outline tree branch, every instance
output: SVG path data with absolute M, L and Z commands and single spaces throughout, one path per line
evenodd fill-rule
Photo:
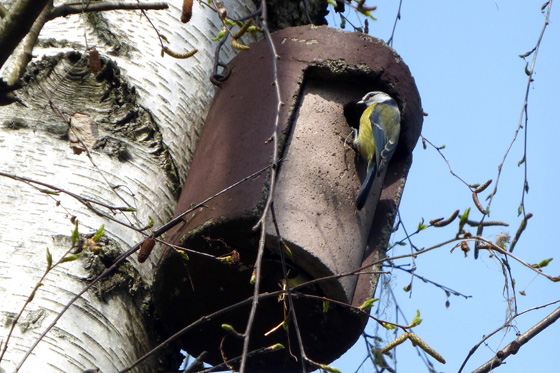
M 477 369 L 472 372 L 474 373 L 484 373 L 492 370 L 503 364 L 506 358 L 517 353 L 521 347 L 542 331 L 557 321 L 560 317 L 560 307 L 559 307 L 537 324 L 530 329 L 525 333 L 517 338 L 501 350 L 497 352 L 496 356 L 492 359 Z
M 168 9 L 168 4 L 163 2 L 138 3 L 126 2 L 104 2 L 100 3 L 91 3 L 87 6 L 85 6 L 81 3 L 69 3 L 54 8 L 48 19 L 49 21 L 58 17 L 65 17 L 74 14 L 79 14 L 87 12 L 94 12 L 116 10 L 157 10 Z
M 0 69 L 21 41 L 28 33 L 36 19 L 50 0 L 20 0 L 12 5 L 7 15 L 0 20 Z
M 45 23 L 47 22 L 49 13 L 52 8 L 53 0 L 48 0 L 47 4 L 36 19 L 28 33 L 20 43 L 20 47 L 12 53 L 12 61 L 9 68 L 6 70 L 12 70 L 6 75 L 5 80 L 9 86 L 15 86 L 17 82 L 23 75 L 25 71 L 25 68 L 32 58 L 32 51 L 37 41 L 39 35 Z

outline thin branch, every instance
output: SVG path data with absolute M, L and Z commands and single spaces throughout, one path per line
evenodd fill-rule
M 49 14 L 48 20 L 52 20 L 58 17 L 65 17 L 70 15 L 94 12 L 118 10 L 159 10 L 168 9 L 169 5 L 164 2 L 142 2 L 144 3 L 136 2 L 107 2 L 92 2 L 86 7 L 84 7 L 83 3 L 70 3 L 55 7 L 53 11 Z
M 71 306 L 79 298 L 94 285 L 117 269 L 124 261 L 127 258 L 135 252 L 139 250 L 143 241 L 136 244 L 130 249 L 116 258 L 113 264 L 86 286 L 69 301 L 58 314 L 52 322 L 38 338 L 28 350 L 16 368 L 16 371 L 18 371 L 32 352 L 49 331 L 53 328 L 63 315 Z M 244 178 L 203 201 L 184 212 L 152 233 L 152 237 L 157 238 L 170 229 L 182 222 L 185 216 L 195 210 L 204 206 L 209 201 L 230 190 L 248 180 L 259 175 L 271 166 L 268 166 Z
M 53 6 L 53 0 L 49 0 L 33 24 L 28 33 L 22 41 L 19 48 L 15 50 L 10 63 L 10 67 L 7 71 L 11 70 L 4 78 L 7 83 L 11 86 L 16 84 L 18 80 L 22 77 L 25 71 L 25 68 L 32 58 L 32 51 L 37 41 L 39 35 L 43 27 L 48 20 L 48 16 Z
M 346 273 L 327 276 L 311 280 L 297 285 L 290 288 L 292 296 L 318 299 L 327 301 L 351 308 L 356 311 L 362 312 L 369 318 L 375 321 L 379 324 L 389 324 L 405 331 L 411 327 L 408 324 L 402 325 L 395 323 L 381 320 L 360 309 L 360 307 L 353 306 L 340 301 L 324 297 L 301 293 L 296 290 L 318 283 L 335 279 L 362 274 L 383 273 L 368 271 L 371 267 L 385 262 L 408 258 L 424 254 L 442 247 L 454 242 L 466 240 L 465 238 L 454 238 L 413 254 L 408 254 L 387 258 L 380 259 L 368 265 Z M 211 314 L 203 316 L 189 325 L 178 331 L 160 344 L 133 363 L 133 364 L 120 372 L 121 373 L 128 372 L 150 356 L 164 347 L 188 331 L 196 327 L 201 323 L 209 321 L 220 315 L 250 303 L 255 304 L 254 298 L 266 299 L 288 293 L 286 288 L 278 291 L 257 294 L 249 297 L 239 302 L 221 309 Z M 481 238 L 476 237 L 467 240 L 481 239 Z M 505 252 L 504 254 L 513 257 L 510 253 Z M 482 239 L 481 240 L 492 245 L 494 245 Z M 529 311 L 529 310 L 517 315 L 518 316 Z M 314 363 L 312 360 L 307 361 Z
M 522 260 L 500 247 L 484 238 L 476 236 L 472 236 L 467 239 L 460 239 L 458 240 L 467 242 L 470 241 L 481 242 L 485 245 L 479 246 L 480 251 L 484 249 L 497 252 L 505 256 L 513 259 L 527 268 L 544 277 L 553 282 L 559 282 L 560 278 L 551 276 L 546 274 L 542 272 L 542 270 Z
M 411 248 L 411 253 L 416 248 L 413 244 L 411 238 L 411 237 L 408 233 L 405 226 L 400 214 L 400 209 L 397 209 L 397 213 L 407 240 L 408 240 L 409 243 Z M 410 271 L 411 277 L 410 286 L 412 289 L 412 284 L 414 279 L 414 275 L 416 268 L 416 260 L 414 256 L 412 256 L 412 268 Z M 409 297 L 413 296 L 412 295 L 412 291 L 409 292 Z
M 501 350 L 497 352 L 495 357 L 472 372 L 481 373 L 488 372 L 497 367 L 500 366 L 507 357 L 518 352 L 519 348 L 528 342 L 542 331 L 557 321 L 560 317 L 560 307 L 559 307 L 538 323 L 526 332 L 518 337 L 516 339 Z M 461 372 L 470 357 L 483 342 L 510 324 L 516 317 L 535 309 L 531 309 L 512 317 L 508 322 L 485 338 L 472 349 L 460 368 L 459 373 Z
M 28 184 L 28 185 L 37 189 L 41 192 L 49 195 L 61 193 L 65 194 L 73 198 L 82 204 L 95 214 L 98 216 L 112 221 L 138 231 L 138 229 L 122 222 L 111 216 L 99 210 L 95 206 L 100 206 L 108 209 L 112 211 L 130 211 L 130 207 L 124 207 L 112 206 L 84 197 L 50 184 L 20 176 L 7 173 L 0 171 L 0 177 L 5 177 Z M 44 187 L 48 189 L 39 188 L 38 186 Z
M 61 257 L 53 266 L 51 262 L 52 258 L 51 256 L 49 260 L 50 253 L 47 248 L 47 267 L 44 273 L 37 283 L 34 289 L 22 307 L 20 311 L 16 317 L 12 322 L 12 324 L 4 343 L 2 351 L 0 355 L 0 362 L 1 362 L 7 350 L 9 341 L 16 326 L 23 313 L 26 308 L 32 301 L 39 287 L 43 285 L 43 281 L 50 272 L 52 270 L 61 264 L 65 262 L 65 258 L 74 248 L 75 250 L 75 245 L 72 245 Z
M 8 58 L 21 41 L 28 33 L 38 16 L 50 0 L 19 0 L 14 3 L 5 17 L 1 18 L 0 25 L 0 69 Z
M 534 68 L 536 63 L 537 56 L 544 33 L 549 23 L 549 18 L 552 4 L 552 0 L 550 0 L 547 5 L 548 9 L 543 26 L 535 47 L 533 51 L 533 57 L 530 68 L 528 71 L 528 78 L 525 95 L 520 117 L 517 128 L 511 141 L 498 168 L 498 172 L 495 185 L 489 199 L 486 211 L 490 211 L 490 207 L 495 195 L 496 195 L 499 182 L 503 166 L 520 130 L 525 127 L 524 155 L 522 160 L 525 162 L 527 154 L 526 140 L 527 136 L 527 121 L 525 121 L 525 126 L 523 126 L 523 118 L 526 116 L 528 104 L 528 99 L 531 85 L 533 81 Z M 525 177 L 523 185 L 523 190 L 525 191 L 527 184 L 527 171 L 525 167 Z M 524 213 L 524 193 L 522 199 L 522 207 Z M 481 222 L 485 219 L 486 215 L 482 217 Z
M 305 363 L 308 359 L 306 355 L 299 327 L 292 296 L 291 286 L 288 277 L 288 272 L 285 257 L 284 241 L 282 239 L 275 214 L 274 205 L 272 204 L 271 209 L 272 220 L 277 237 L 278 249 L 280 255 L 283 274 L 286 291 L 286 296 L 288 300 L 289 309 L 289 313 L 293 322 L 299 347 L 302 367 L 302 372 L 305 373 L 306 369 Z M 289 343 L 289 336 L 288 341 Z
M 392 47 L 397 23 L 401 18 L 401 14 L 402 0 L 400 0 L 399 3 L 399 5 L 397 13 L 390 38 L 389 39 L 387 42 L 388 45 Z
M 404 322 L 404 325 L 411 325 L 407 318 L 402 309 L 398 303 L 395 295 L 393 289 L 389 288 L 388 292 L 391 298 L 391 302 L 395 304 L 395 320 L 396 326 L 399 322 L 399 316 L 403 318 Z M 437 371 L 433 368 L 433 364 L 427 354 L 422 349 L 417 346 L 415 346 L 416 351 L 418 355 L 428 369 L 429 372 L 433 372 Z M 394 368 L 393 372 L 398 371 L 397 366 L 397 349 L 395 349 L 393 353 L 392 359 L 394 362 Z M 381 323 L 377 323 L 377 328 L 384 327 Z M 375 315 L 379 315 L 380 308 L 379 306 Z M 396 337 L 397 331 L 395 328 L 394 333 Z M 400 328 L 404 331 L 407 329 Z M 388 367 L 382 367 L 386 369 Z
M 458 175 L 454 172 L 450 164 L 450 163 L 444 155 L 442 151 L 443 147 L 438 147 L 436 146 L 426 138 L 422 135 L 421 136 L 422 142 L 423 144 L 427 143 L 435 149 L 440 155 L 446 163 L 451 174 L 464 184 L 471 189 L 471 186 Z
M 134 368 L 158 351 L 190 330 L 196 327 L 200 324 L 211 320 L 223 314 L 239 308 L 250 303 L 254 303 L 254 295 L 243 300 L 223 308 L 210 314 L 201 317 L 197 320 L 178 331 L 143 356 L 136 360 L 133 364 L 118 372 L 123 373 L 128 372 Z M 296 292 L 297 289 L 306 287 L 319 282 L 326 281 L 347 276 L 351 276 L 360 274 L 362 269 L 348 273 L 328 276 L 303 283 L 291 288 L 293 296 L 297 297 L 316 298 L 314 299 L 325 300 L 342 305 L 363 313 L 379 323 L 383 323 L 396 326 L 397 327 L 406 330 L 408 326 L 395 324 L 390 322 L 385 322 L 374 317 L 356 307 L 337 300 Z M 261 293 L 256 296 L 260 299 L 266 299 L 286 294 L 287 290 L 283 289 L 272 292 Z M 372 267 L 370 265 L 365 267 Z
M 327 276 L 302 283 L 290 288 L 290 290 L 294 296 L 311 297 L 350 307 L 357 311 L 362 312 L 370 318 L 379 323 L 383 323 L 395 326 L 404 330 L 410 327 L 403 325 L 399 325 L 394 323 L 383 321 L 370 315 L 369 312 L 362 311 L 360 308 L 332 299 L 304 294 L 297 292 L 298 289 L 307 287 L 313 284 L 349 276 L 364 274 L 381 273 L 379 272 L 364 271 L 375 265 L 380 264 L 388 260 L 394 260 L 408 258 L 414 255 L 418 255 L 426 253 L 448 244 L 457 239 L 453 239 L 425 250 L 416 254 L 410 254 L 389 258 L 384 258 L 351 272 Z M 197 320 L 181 329 L 154 348 L 125 369 L 118 373 L 128 372 L 150 356 L 198 325 L 203 322 L 209 321 L 222 314 L 238 308 L 254 301 L 254 295 L 243 300 L 219 310 L 211 314 L 203 316 Z M 260 299 L 266 299 L 287 293 L 287 288 L 273 292 L 261 293 L 256 296 Z
M 279 156 L 278 135 L 279 121 L 281 108 L 283 104 L 279 86 L 278 67 L 277 62 L 280 58 L 277 52 L 268 28 L 267 17 L 267 5 L 265 0 L 261 0 L 261 20 L 265 36 L 269 44 L 273 57 L 272 65 L 273 71 L 273 83 L 275 87 L 277 102 L 277 107 L 272 134 L 273 150 L 271 166 L 269 194 L 263 209 L 261 217 L 254 228 L 260 227 L 261 233 L 257 255 L 255 262 L 255 275 L 254 296 L 245 332 L 243 333 L 244 339 L 240 369 L 240 373 L 244 373 L 247 365 L 247 354 L 249 350 L 250 335 L 257 309 L 260 289 L 261 271 L 261 264 L 264 253 L 266 233 L 266 222 L 272 203 L 275 189 L 277 168 Z
M 472 295 L 465 295 L 459 292 L 440 284 L 420 275 L 416 274 L 416 272 L 412 270 L 406 269 L 401 265 L 396 265 L 391 261 L 389 261 L 388 264 L 383 264 L 383 267 L 398 269 L 408 273 L 426 283 L 429 283 L 442 290 L 448 295 L 451 294 L 456 296 L 460 296 L 466 299 L 472 298 Z M 412 280 L 411 283 L 412 285 Z

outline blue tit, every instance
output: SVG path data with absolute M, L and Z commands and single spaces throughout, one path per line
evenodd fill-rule
M 367 174 L 359 192 L 356 202 L 356 206 L 358 210 L 362 209 L 369 195 L 374 180 L 376 176 L 382 173 L 389 162 L 397 146 L 400 132 L 400 112 L 396 101 L 386 93 L 378 91 L 374 91 L 366 94 L 358 104 L 367 106 L 360 119 L 359 131 L 354 140 L 354 144 L 357 148 L 360 154 L 368 163 Z

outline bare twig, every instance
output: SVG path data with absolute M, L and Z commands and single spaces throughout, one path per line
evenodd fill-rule
M 552 0 L 547 3 L 547 11 L 543 27 L 537 41 L 535 48 L 531 52 L 533 53 L 533 57 L 530 68 L 527 70 L 528 76 L 524 101 L 522 107 L 519 121 L 512 140 L 507 148 L 502 160 L 502 161 L 498 167 L 498 172 L 495 185 L 488 202 L 486 211 L 490 211 L 490 207 L 496 194 L 499 183 L 502 170 L 508 155 L 513 145 L 516 140 L 520 130 L 524 127 L 525 131 L 524 150 L 522 161 L 525 164 L 523 188 L 521 203 L 521 211 L 525 216 L 524 196 L 528 189 L 527 172 L 527 145 L 526 141 L 527 137 L 527 131 L 528 121 L 527 117 L 528 99 L 531 85 L 533 81 L 534 68 L 536 63 L 537 56 L 544 33 L 549 23 L 549 18 L 552 4 Z M 486 214 L 481 218 L 481 223 L 485 220 Z M 475 259 L 477 255 L 477 249 L 475 246 Z
M 385 267 L 398 269 L 408 273 L 422 281 L 422 282 L 429 283 L 442 290 L 446 293 L 449 298 L 449 293 L 456 296 L 460 296 L 466 299 L 472 298 L 472 296 L 463 294 L 450 288 L 433 281 L 425 277 L 419 275 L 415 273 L 415 271 L 403 268 L 404 266 L 396 265 L 390 260 L 389 263 L 382 266 Z
M 31 303 L 39 287 L 43 285 L 44 280 L 51 270 L 55 268 L 61 264 L 65 262 L 65 257 L 76 247 L 73 244 L 61 257 L 53 266 L 52 261 L 52 256 L 49 260 L 50 253 L 47 248 L 47 267 L 44 273 L 37 283 L 35 287 L 30 295 L 25 302 L 20 311 L 16 317 L 13 321 L 10 329 L 2 347 L 3 347 L 2 351 L 0 355 L 0 362 L 1 362 L 7 350 L 9 341 L 14 330 L 18 322 L 27 306 Z
M 539 333 L 558 320 L 560 316 L 560 308 L 558 308 L 530 329 L 507 346 L 498 352 L 495 357 L 474 371 L 478 373 L 488 372 L 502 364 L 504 359 L 513 354 L 517 353 L 520 347 L 525 344 Z M 533 308 L 525 311 L 513 316 L 502 326 L 483 338 L 481 341 L 470 350 L 468 355 L 459 369 L 458 373 L 461 373 L 467 362 L 474 353 L 484 342 L 497 333 L 510 325 L 514 319 L 528 312 L 548 306 L 560 302 L 559 300 L 546 305 Z
M 353 276 L 361 274 L 382 273 L 369 271 L 371 267 L 385 262 L 408 258 L 424 254 L 442 247 L 454 242 L 466 240 L 465 238 L 454 238 L 415 253 L 380 259 L 368 265 L 350 272 L 341 274 L 337 274 L 307 281 L 292 287 L 288 290 L 287 288 L 273 292 L 261 293 L 252 296 L 239 302 L 221 309 L 211 314 L 203 316 L 189 325 L 178 331 L 152 350 L 140 358 L 130 366 L 120 372 L 127 372 L 137 366 L 143 361 L 185 333 L 203 323 L 211 320 L 220 315 L 231 311 L 245 305 L 259 303 L 254 300 L 255 296 L 260 300 L 278 296 L 284 294 L 285 296 L 289 290 L 293 297 L 300 298 L 298 297 L 312 298 L 324 301 L 327 301 L 351 308 L 358 312 L 362 312 L 379 324 L 389 324 L 405 331 L 411 328 L 409 324 L 401 325 L 396 323 L 385 321 L 375 317 L 355 306 L 350 305 L 340 301 L 320 296 L 299 293 L 298 289 L 322 282 L 349 276 Z M 477 237 L 467 239 L 472 240 L 479 239 L 489 246 L 493 246 L 499 252 L 512 257 L 512 255 L 499 248 L 488 241 Z M 515 259 L 531 269 L 529 264 L 523 262 L 516 258 Z M 316 364 L 313 360 L 306 359 L 309 363 Z M 536 272 L 550 279 L 550 276 L 546 276 L 541 272 Z M 513 317 L 521 315 L 521 313 Z M 246 354 L 250 353 L 247 350 Z
M 490 251 L 494 251 L 507 257 L 511 258 L 524 266 L 529 269 L 553 282 L 558 282 L 559 278 L 548 275 L 542 272 L 542 270 L 524 261 L 517 257 L 500 247 L 484 238 L 476 236 L 472 236 L 467 239 L 463 239 L 463 241 L 473 241 L 478 242 L 483 244 L 478 249 L 485 249 Z
M 9 11 L 0 24 L 0 69 L 17 46 L 26 35 L 41 12 L 50 0 L 18 0 L 11 6 Z
M 263 209 L 261 217 L 254 228 L 261 228 L 261 233 L 257 255 L 255 262 L 255 273 L 254 296 L 245 332 L 243 333 L 244 339 L 240 369 L 240 373 L 244 373 L 247 363 L 247 354 L 249 350 L 250 335 L 257 309 L 258 303 L 258 297 L 260 290 L 261 271 L 262 267 L 261 263 L 264 252 L 266 233 L 266 222 L 272 203 L 275 189 L 277 165 L 279 156 L 278 141 L 278 132 L 280 115 L 280 111 L 283 104 L 279 86 L 278 67 L 277 62 L 280 58 L 271 37 L 267 21 L 267 5 L 265 0 L 261 0 L 261 19 L 264 32 L 273 56 L 272 69 L 273 67 L 273 77 L 277 100 L 277 108 L 272 132 L 273 152 L 271 166 L 269 194 Z
M 102 273 L 94 279 L 69 301 L 58 314 L 52 322 L 38 338 L 28 350 L 16 368 L 16 371 L 18 371 L 32 352 L 49 331 L 53 328 L 63 315 L 71 306 L 79 298 L 94 285 L 117 269 L 124 261 L 127 258 L 139 249 L 143 241 L 133 246 L 133 247 L 115 259 L 114 263 Z M 207 202 L 232 189 L 244 182 L 259 175 L 271 166 L 268 166 L 244 178 L 203 201 L 199 203 L 190 209 L 182 213 L 178 216 L 152 233 L 153 238 L 158 237 L 180 223 L 182 223 L 185 216 L 195 210 L 204 206 Z
M 443 147 L 438 147 L 436 146 L 426 138 L 422 135 L 421 136 L 421 137 L 423 144 L 427 143 L 435 149 L 440 155 L 446 163 L 448 167 L 450 173 L 456 178 L 468 187 L 471 188 L 469 184 L 465 181 L 457 174 L 454 172 L 450 164 L 450 163 L 445 156 L 442 151 Z
M 278 248 L 280 255 L 283 274 L 284 280 L 286 287 L 286 296 L 288 300 L 289 312 L 290 318 L 293 322 L 300 351 L 302 368 L 302 372 L 305 372 L 305 361 L 308 360 L 306 356 L 302 338 L 301 335 L 295 310 L 290 283 L 288 279 L 288 272 L 285 259 L 285 250 L 283 246 L 284 245 L 277 222 L 274 209 L 274 205 L 272 205 L 271 208 L 272 219 L 275 230 L 277 236 Z M 289 337 L 288 340 L 289 343 Z
M 11 72 L 7 74 L 5 78 L 4 78 L 9 85 L 14 85 L 23 75 L 25 71 L 25 68 L 32 58 L 32 51 L 37 41 L 39 35 L 44 25 L 48 20 L 48 16 L 52 8 L 53 0 L 49 0 L 37 18 L 26 36 L 21 43 L 21 47 L 16 50 L 12 56 L 12 59 L 10 63 L 10 68 Z
M 68 3 L 55 7 L 48 17 L 48 20 L 52 20 L 58 17 L 65 17 L 69 15 L 85 13 L 118 10 L 159 10 L 168 9 L 169 5 L 164 2 L 102 2 L 92 2 L 85 8 L 83 3 Z
M 397 13 L 390 38 L 389 39 L 387 42 L 388 45 L 392 47 L 397 23 L 401 18 L 401 14 L 402 0 L 400 0 L 399 3 L 399 5 Z
M 101 211 L 94 206 L 99 206 L 105 208 L 111 211 L 127 211 L 131 212 L 134 210 L 129 207 L 125 207 L 113 206 L 97 201 L 79 195 L 56 186 L 43 182 L 7 173 L 0 171 L 0 177 L 6 177 L 29 185 L 48 195 L 51 195 L 60 193 L 65 194 L 73 198 L 82 204 L 98 216 L 112 221 L 138 231 L 138 229 L 122 222 L 112 216 Z M 47 189 L 40 188 L 39 186 L 43 187 Z

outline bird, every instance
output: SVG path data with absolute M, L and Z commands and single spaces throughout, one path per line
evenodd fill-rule
M 358 210 L 362 209 L 369 195 L 375 177 L 381 174 L 391 159 L 397 146 L 400 133 L 400 124 L 401 118 L 399 109 L 397 103 L 391 96 L 384 92 L 378 91 L 373 91 L 366 94 L 357 104 L 366 106 L 366 108 L 361 116 L 358 131 L 354 130 L 354 145 L 358 150 L 360 154 L 368 163 L 366 177 L 361 187 L 356 200 L 356 206 Z

